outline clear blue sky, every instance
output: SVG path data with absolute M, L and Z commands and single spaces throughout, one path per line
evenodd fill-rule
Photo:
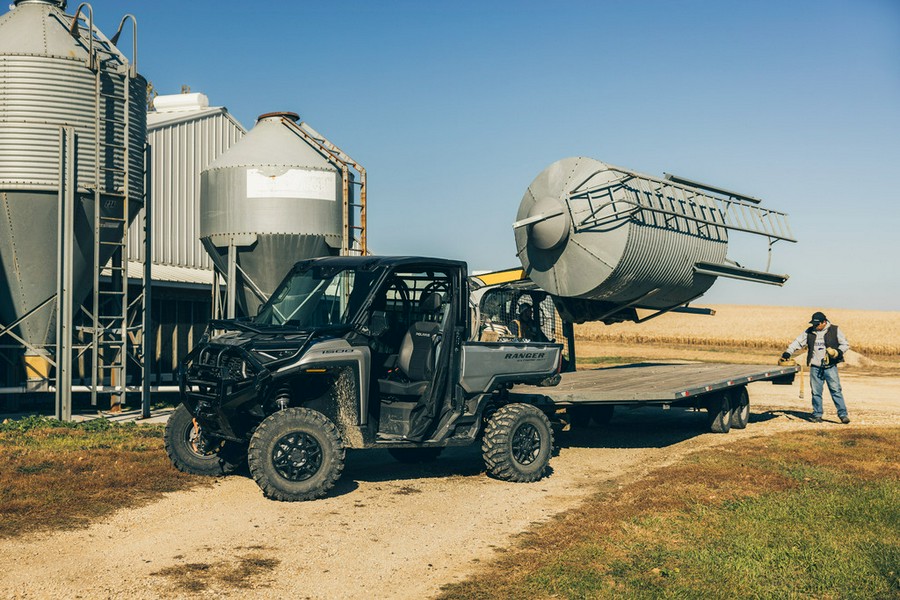
M 788 212 L 799 244 L 776 243 L 772 269 L 792 276 L 784 288 L 720 280 L 701 302 L 900 310 L 900 0 L 511 2 L 239 2 L 94 0 L 97 24 L 110 35 L 123 11 L 135 13 L 140 23 L 139 70 L 163 93 L 177 93 L 183 84 L 208 95 L 212 105 L 225 105 L 249 129 L 259 113 L 292 110 L 362 163 L 369 172 L 369 240 L 376 253 L 437 255 L 465 259 L 474 270 L 517 266 L 511 225 L 521 198 L 532 179 L 552 161 L 580 154 L 655 175 L 670 172 L 763 198 L 767 206 Z M 756 244 L 737 259 L 759 269 L 765 266 L 765 245 Z

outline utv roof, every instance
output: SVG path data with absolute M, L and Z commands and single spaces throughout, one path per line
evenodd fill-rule
M 411 264 L 426 264 L 436 266 L 445 266 L 449 267 L 467 269 L 467 264 L 463 261 L 440 258 L 413 256 L 373 256 L 343 256 L 314 258 L 297 262 L 293 267 L 302 269 L 312 265 L 317 265 L 341 268 L 373 269 L 386 268 Z

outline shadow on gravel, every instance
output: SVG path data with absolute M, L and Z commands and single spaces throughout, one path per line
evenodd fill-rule
M 625 408 L 617 406 L 612 420 L 607 425 L 576 428 L 557 433 L 556 442 L 559 447 L 627 449 L 648 448 L 661 448 L 677 444 L 708 432 L 705 411 L 699 412 L 681 408 L 664 409 L 655 407 Z
M 385 450 L 348 451 L 342 478 L 335 490 L 341 486 L 341 482 L 394 482 L 417 479 L 483 476 L 484 467 L 481 455 L 480 443 L 465 447 L 447 448 L 435 461 L 418 464 L 406 464 L 398 462 Z

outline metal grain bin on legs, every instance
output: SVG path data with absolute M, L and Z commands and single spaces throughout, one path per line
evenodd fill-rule
M 784 214 L 759 207 L 758 199 L 670 176 L 660 179 L 584 157 L 556 161 L 536 177 L 522 198 L 514 227 L 517 253 L 528 277 L 556 298 L 561 311 L 572 321 L 598 320 L 611 322 L 637 319 L 635 308 L 666 311 L 688 303 L 707 291 L 719 275 L 781 285 L 787 277 L 741 267 L 726 258 L 729 231 L 741 231 L 766 236 L 771 244 L 779 240 L 793 240 Z
M 69 126 L 78 138 L 74 221 L 73 296 L 75 307 L 82 302 L 93 285 L 91 270 L 97 245 L 95 231 L 100 231 L 99 262 L 105 263 L 123 236 L 127 221 L 134 217 L 143 199 L 144 147 L 146 136 L 146 81 L 136 73 L 132 64 L 94 25 L 90 5 L 82 5 L 78 15 L 65 14 L 65 0 L 17 0 L 11 11 L 0 17 L 0 240 L 0 320 L 5 326 L 27 316 L 16 329 L 27 345 L 35 347 L 54 342 L 53 298 L 57 284 L 57 213 L 60 185 L 60 129 Z M 96 198 L 102 222 L 99 227 L 95 218 Z
M 230 285 L 226 316 L 234 316 L 237 306 L 246 314 L 254 315 L 262 300 L 269 295 L 294 263 L 305 258 L 338 254 L 347 248 L 346 232 L 349 228 L 360 229 L 351 223 L 352 213 L 347 207 L 354 205 L 353 176 L 348 173 L 348 163 L 354 165 L 364 182 L 365 171 L 335 147 L 306 127 L 295 113 L 262 114 L 255 126 L 237 143 L 202 172 L 200 209 L 201 241 L 218 269 L 232 282 L 241 281 L 243 285 Z

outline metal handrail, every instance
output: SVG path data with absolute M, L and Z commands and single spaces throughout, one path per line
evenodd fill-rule
M 773 239 L 795 242 L 786 220 L 786 213 L 762 207 L 748 201 L 717 197 L 703 193 L 697 188 L 611 166 L 591 172 L 569 195 L 569 201 L 587 199 L 590 203 L 596 193 L 607 194 L 611 199 L 595 207 L 591 203 L 591 212 L 578 225 L 587 226 L 605 223 L 612 219 L 627 217 L 644 210 L 690 221 L 763 236 Z M 671 201 L 688 204 L 693 208 L 699 208 L 701 213 L 708 211 L 718 213 L 720 220 L 650 205 L 639 200 L 643 194 L 666 198 Z M 612 197 L 616 189 L 628 189 L 626 184 L 631 180 L 658 185 L 654 188 L 650 184 L 645 190 L 639 186 L 632 188 L 638 195 L 638 200 Z M 617 180 L 589 188 L 583 188 L 592 178 L 601 173 L 610 171 L 624 176 Z M 604 209 L 617 203 L 633 206 L 626 215 L 612 215 L 602 220 L 595 216 Z M 664 191 L 667 187 L 679 191 L 684 196 L 680 199 Z M 757 224 L 754 228 L 751 223 L 754 217 Z
M 117 47 L 118 40 L 123 30 L 126 21 L 130 19 L 132 21 L 133 49 L 130 71 L 130 76 L 135 77 L 137 73 L 138 47 L 137 39 L 138 37 L 138 26 L 136 17 L 129 13 L 123 16 L 116 32 L 110 40 L 111 44 Z

